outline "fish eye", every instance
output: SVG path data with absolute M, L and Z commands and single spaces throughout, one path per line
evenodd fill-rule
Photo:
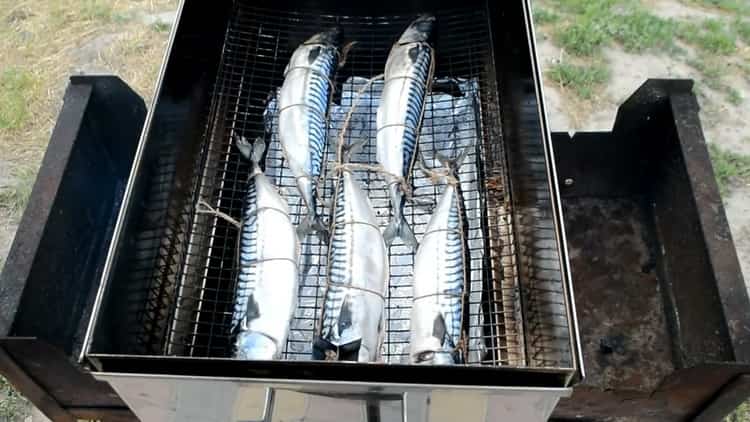
M 425 351 L 420 353 L 416 356 L 416 360 L 418 363 L 431 361 L 434 360 L 435 354 L 435 352 L 431 351 Z

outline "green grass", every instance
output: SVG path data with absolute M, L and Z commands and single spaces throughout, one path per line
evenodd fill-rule
M 24 417 L 27 416 L 29 405 L 26 399 L 17 392 L 8 382 L 4 377 L 0 376 L 0 420 L 5 421 L 11 421 L 24 420 Z
M 746 401 L 740 405 L 737 409 L 724 419 L 724 422 L 745 422 L 750 421 L 750 401 Z
M 602 48 L 614 42 L 620 43 L 627 52 L 639 52 L 655 49 L 674 49 L 674 39 L 679 27 L 674 20 L 658 17 L 632 1 L 597 0 L 584 1 L 578 0 L 557 0 L 558 8 L 571 14 L 567 16 L 567 24 L 561 25 L 554 35 L 557 43 L 571 54 L 584 57 L 594 56 L 600 52 Z
M 738 18 L 734 23 L 734 28 L 738 35 L 742 40 L 746 44 L 750 45 L 750 20 L 742 20 Z
M 679 32 L 680 38 L 693 45 L 709 53 L 723 55 L 729 55 L 737 51 L 737 35 L 725 21 L 714 19 L 708 19 L 699 24 L 688 22 L 681 25 Z
M 561 16 L 547 9 L 540 6 L 535 6 L 533 12 L 534 22 L 540 25 L 544 25 L 558 22 Z
M 564 88 L 572 90 L 578 97 L 585 99 L 592 99 L 597 88 L 609 80 L 610 74 L 609 69 L 604 65 L 600 64 L 582 65 L 578 65 L 566 63 L 559 63 L 550 67 L 547 73 L 549 78 L 559 84 Z
M 738 106 L 742 104 L 743 100 L 744 99 L 742 95 L 736 88 L 727 86 L 726 89 L 727 96 L 727 100 L 732 104 L 736 106 Z
M 739 154 L 722 148 L 713 144 L 709 144 L 709 149 L 717 182 L 721 191 L 722 195 L 727 195 L 732 185 L 737 182 L 744 183 L 750 182 L 750 156 Z
M 20 69 L 12 68 L 7 68 L 0 73 L 0 130 L 7 129 L 17 129 L 25 124 L 29 117 L 28 103 L 32 89 L 34 84 L 34 80 L 30 73 Z
M 745 0 L 690 0 L 686 2 L 689 4 L 699 5 L 708 8 L 718 8 L 727 11 L 737 13 L 750 13 L 750 4 Z
M 0 185 L 0 209 L 4 209 L 16 218 L 20 217 L 27 205 L 36 177 L 36 171 L 29 168 L 24 168 L 15 172 L 12 182 L 6 186 Z
M 171 29 L 171 25 L 168 23 L 157 21 L 158 22 L 154 22 L 151 26 L 151 29 L 155 31 L 156 32 L 169 32 Z
M 620 43 L 626 51 L 633 52 L 642 52 L 647 50 L 660 49 L 670 49 L 674 48 L 674 37 L 677 31 L 678 26 L 676 22 L 670 19 L 665 19 L 652 14 L 644 10 L 635 10 L 634 12 L 622 15 L 615 18 L 610 30 L 614 39 Z
M 715 91 L 726 91 L 730 88 L 723 83 L 723 76 L 727 71 L 727 65 L 711 58 L 700 56 L 698 58 L 692 59 L 687 61 L 687 64 L 699 71 L 704 77 L 702 82 L 707 87 Z
M 104 22 L 108 22 L 114 20 L 114 9 L 111 1 L 99 0 L 81 0 L 80 13 L 81 17 L 87 20 L 92 20 Z
M 605 23 L 586 19 L 580 19 L 579 21 L 558 30 L 555 34 L 555 36 L 561 46 L 569 53 L 578 56 L 592 56 L 600 51 L 601 47 L 609 43 L 610 37 L 606 30 Z

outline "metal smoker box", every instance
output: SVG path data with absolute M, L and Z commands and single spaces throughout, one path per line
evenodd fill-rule
M 440 396 L 459 407 L 484 402 L 486 418 L 546 418 L 582 372 L 574 308 L 550 138 L 545 120 L 528 2 L 383 2 L 367 5 L 344 2 L 226 1 L 211 3 L 187 0 L 182 3 L 155 98 L 137 152 L 93 309 L 82 358 L 92 365 L 96 378 L 108 381 L 139 417 L 145 420 L 191 417 L 197 420 L 248 420 L 244 408 L 257 403 L 256 414 L 275 401 L 281 406 L 286 390 L 367 401 L 371 419 L 395 402 L 410 417 L 427 413 Z M 239 219 L 248 168 L 230 142 L 237 135 L 253 138 L 272 132 L 265 171 L 290 199 L 291 213 L 297 222 L 302 211 L 295 205 L 293 180 L 285 168 L 278 144 L 277 128 L 264 126 L 264 114 L 273 114 L 273 93 L 283 80 L 283 70 L 294 48 L 314 33 L 337 24 L 356 45 L 334 79 L 340 97 L 331 104 L 329 137 L 341 129 L 344 113 L 356 101 L 365 99 L 354 114 L 352 136 L 374 137 L 373 115 L 379 89 L 376 83 L 359 98 L 352 97 L 364 80 L 382 72 L 391 45 L 411 19 L 424 11 L 437 15 L 435 77 L 457 88 L 458 92 L 432 93 L 427 100 L 419 148 L 439 150 L 448 140 L 474 146 L 460 177 L 465 188 L 471 268 L 467 364 L 447 368 L 406 365 L 413 251 L 398 243 L 390 248 L 391 271 L 385 315 L 386 324 L 382 363 L 362 364 L 311 361 L 310 348 L 321 309 L 326 267 L 326 246 L 311 235 L 301 245 L 310 267 L 300 278 L 300 300 L 283 357 L 280 361 L 244 361 L 231 359 L 230 317 L 238 267 L 236 260 L 237 231 L 223 220 L 196 212 L 201 201 Z M 358 173 L 384 226 L 389 214 L 383 188 L 374 174 Z M 423 233 L 430 212 L 408 205 L 406 213 L 418 236 Z M 415 172 L 415 195 L 436 196 L 438 190 Z M 374 162 L 374 141 L 357 158 Z M 330 195 L 330 181 L 322 196 Z

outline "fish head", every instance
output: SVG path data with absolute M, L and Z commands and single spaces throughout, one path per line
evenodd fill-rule
M 418 354 L 414 357 L 414 363 L 424 365 L 452 365 L 455 363 L 453 358 L 450 352 L 444 351 L 425 351 Z
M 425 14 L 419 16 L 416 20 L 412 21 L 408 28 L 403 32 L 399 40 L 398 44 L 405 44 L 417 42 L 426 42 L 430 37 L 436 20 L 435 15 Z
M 334 27 L 329 30 L 317 33 L 309 38 L 304 44 L 321 44 L 331 46 L 336 46 L 340 45 L 342 37 L 342 30 L 338 27 Z
M 240 359 L 251 360 L 271 360 L 276 358 L 278 350 L 276 343 L 270 338 L 262 334 L 253 332 L 246 331 L 241 333 L 237 336 L 236 343 L 237 352 L 236 356 Z

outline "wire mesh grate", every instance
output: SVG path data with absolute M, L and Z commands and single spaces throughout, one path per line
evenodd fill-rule
M 295 225 L 306 214 L 279 145 L 275 93 L 283 81 L 283 71 L 294 49 L 312 34 L 339 25 L 346 39 L 358 42 L 335 77 L 336 90 L 329 108 L 328 136 L 332 141 L 340 136 L 346 113 L 357 103 L 344 138 L 347 143 L 366 139 L 365 147 L 351 159 L 356 163 L 375 164 L 375 116 L 383 81 L 374 82 L 357 95 L 368 79 L 382 72 L 392 44 L 414 16 L 335 16 L 264 9 L 237 1 L 230 19 L 202 142 L 179 162 L 169 162 L 172 151 L 155 152 L 166 157 L 153 163 L 153 173 L 166 175 L 147 197 L 165 197 L 151 221 L 155 229 L 141 231 L 139 245 L 157 251 L 147 261 L 134 254 L 129 268 L 138 268 L 139 280 L 127 295 L 137 322 L 128 324 L 135 353 L 204 357 L 230 357 L 234 347 L 230 329 L 238 271 L 236 228 L 219 217 L 195 212 L 201 200 L 237 220 L 241 218 L 249 167 L 233 144 L 235 137 L 264 138 L 269 144 L 265 160 L 265 173 L 287 199 Z M 536 268 L 525 268 L 525 255 L 538 244 L 534 224 L 521 229 L 512 203 L 506 152 L 502 136 L 500 105 L 490 29 L 485 9 L 466 8 L 437 12 L 435 86 L 426 101 L 419 146 L 430 166 L 438 166 L 434 153 L 454 155 L 464 148 L 471 150 L 459 172 L 468 226 L 466 235 L 470 259 L 470 281 L 467 286 L 469 319 L 467 331 L 468 363 L 499 366 L 564 366 L 564 358 L 547 352 L 565 338 L 545 338 L 561 331 L 547 330 L 550 316 L 565 315 L 565 303 L 549 306 L 545 289 L 560 289 L 561 279 L 552 277 L 547 285 L 530 276 L 533 285 L 522 286 L 527 274 L 545 275 Z M 304 273 L 300 278 L 299 298 L 283 359 L 309 360 L 323 305 L 327 266 L 327 246 L 313 235 L 301 241 Z M 391 271 L 386 300 L 383 360 L 389 363 L 407 363 L 414 251 L 398 242 L 389 249 Z M 376 173 L 358 170 L 354 173 L 373 204 L 382 229 L 391 215 L 384 180 Z M 436 203 L 443 188 L 417 169 L 412 173 L 414 196 L 422 202 Z M 335 149 L 329 145 L 318 213 L 329 216 L 327 205 L 333 196 Z M 432 214 L 429 205 L 409 203 L 404 212 L 419 240 Z M 190 177 L 178 174 L 189 166 Z

